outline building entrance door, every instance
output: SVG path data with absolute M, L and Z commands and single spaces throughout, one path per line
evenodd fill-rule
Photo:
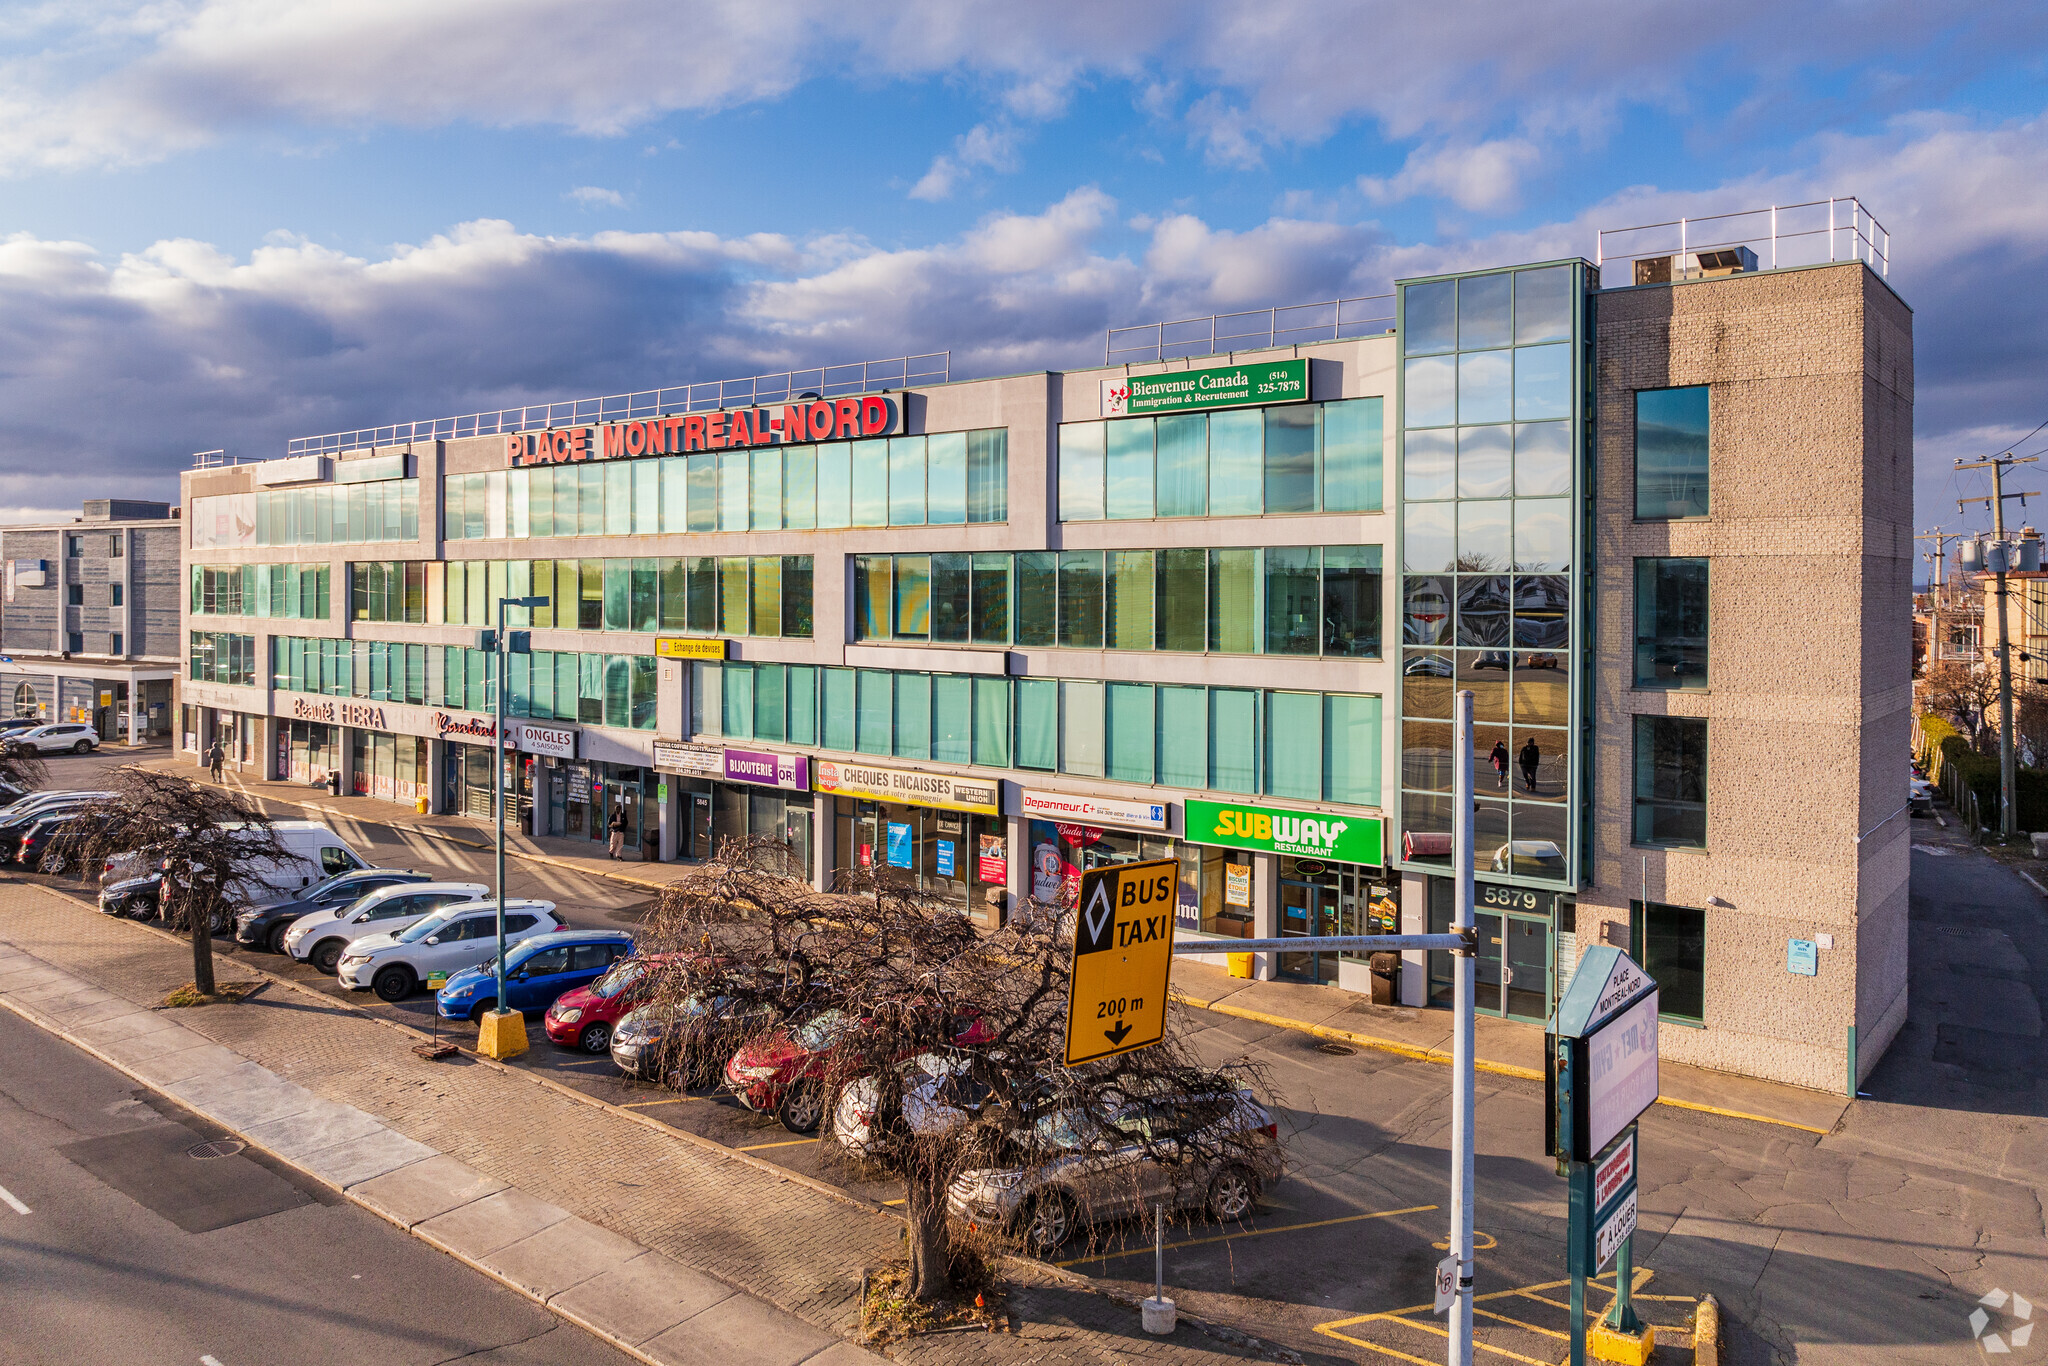
M 1338 933 L 1338 894 L 1335 886 L 1315 881 L 1282 878 L 1280 885 L 1279 928 L 1282 938 L 1331 936 Z M 1334 953 L 1305 952 L 1293 953 L 1284 952 L 1277 956 L 1280 976 L 1295 980 L 1323 983 L 1336 981 L 1338 976 L 1338 956 Z

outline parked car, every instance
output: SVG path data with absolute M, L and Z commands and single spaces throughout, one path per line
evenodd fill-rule
M 628 1077 L 659 1081 L 676 1089 L 706 1089 L 718 1084 L 725 1075 L 725 1064 L 743 1044 L 792 1018 L 805 1018 L 821 1007 L 801 1001 L 791 1005 L 773 1005 L 760 1001 L 739 1010 L 730 996 L 703 991 L 665 1009 L 652 1004 L 638 1005 L 620 1018 L 613 1033 L 611 1052 L 613 1063 Z M 694 1059 L 692 1072 L 683 1075 L 677 1066 L 686 1054 Z
M 14 861 L 22 836 L 40 819 L 59 810 L 80 808 L 113 794 L 106 792 L 45 792 L 34 794 L 0 811 L 0 862 Z
M 76 808 L 61 808 L 37 820 L 22 837 L 17 851 L 16 862 L 21 866 L 36 872 L 54 876 L 75 874 L 83 859 L 83 855 L 91 830 L 78 816 Z
M 1564 877 L 1568 866 L 1563 854 L 1555 842 L 1543 840 L 1511 840 L 1496 847 L 1490 862 L 1491 871 L 1550 877 Z
M 973 1077 L 970 1070 L 973 1055 L 969 1050 L 955 1049 L 921 1053 L 897 1065 L 902 1077 L 902 1114 L 913 1135 L 937 1137 L 979 1115 L 993 1094 L 988 1086 Z M 878 1078 L 862 1076 L 845 1086 L 835 1111 L 831 1135 L 844 1148 L 856 1153 L 864 1152 L 869 1145 L 880 1093 Z
M 1011 1132 L 1010 1163 L 962 1172 L 948 1187 L 949 1215 L 960 1223 L 1019 1236 L 1036 1255 L 1051 1256 L 1082 1227 L 1142 1214 L 1161 1202 L 1170 1210 L 1201 1209 L 1220 1222 L 1240 1220 L 1252 1213 L 1262 1192 L 1281 1179 L 1284 1169 L 1275 1120 L 1250 1095 L 1220 1078 L 1224 1089 L 1215 1094 L 1128 1102 L 1109 1116 L 1109 1130 L 1129 1138 L 1127 1143 L 1105 1137 L 1101 1127 L 1066 1109 L 1052 1111 Z
M 99 899 L 100 909 L 106 914 L 143 921 L 156 919 L 161 913 L 161 888 L 163 873 L 159 870 L 102 884 Z
M 648 992 L 656 977 L 652 969 L 667 955 L 648 957 L 629 957 L 615 964 L 597 979 L 561 993 L 543 1015 L 543 1025 L 549 1039 L 558 1045 L 579 1047 L 593 1053 L 612 1050 L 618 1024 L 627 1015 L 647 1002 Z M 594 1033 L 600 1027 L 605 1044 L 602 1048 L 590 1046 Z
M 830 1052 L 856 1020 L 845 1011 L 833 1006 L 818 1012 L 791 1028 L 779 1029 L 765 1038 L 742 1045 L 725 1066 L 725 1083 L 742 1105 L 757 1112 L 775 1114 L 785 1128 L 797 1133 L 814 1133 L 823 1118 L 827 1099 L 820 1084 L 830 1065 Z M 952 1023 L 955 1046 L 969 1046 L 986 1041 L 993 1031 L 979 1015 L 958 1018 Z
M 367 868 L 370 864 L 324 824 L 314 821 L 274 821 L 269 829 L 288 852 L 284 859 L 253 861 L 235 891 L 243 907 L 261 907 L 290 900 L 321 880 L 346 872 Z
M 399 883 L 367 893 L 344 905 L 301 915 L 289 925 L 283 938 L 283 951 L 296 961 L 307 962 L 323 973 L 334 973 L 348 945 L 355 940 L 374 934 L 392 934 L 404 930 L 453 903 L 483 901 L 491 890 L 483 884 L 421 881 Z
M 1909 788 L 1909 805 L 1910 815 L 1933 812 L 1935 787 L 1927 780 L 1916 775 L 1911 778 Z
M 1453 667 L 1448 658 L 1442 655 L 1432 654 L 1420 654 L 1408 660 L 1403 669 L 1404 675 L 1414 677 L 1434 677 L 1449 678 L 1453 676 Z
M 0 742 L 11 748 L 29 749 L 41 753 L 71 752 L 84 755 L 97 748 L 100 742 L 96 731 L 91 725 L 76 723 L 61 723 L 35 726 L 10 732 L 0 738 Z
M 270 906 L 243 910 L 236 918 L 236 938 L 243 945 L 267 947 L 273 953 L 283 953 L 286 936 L 296 919 L 317 911 L 342 911 L 371 892 L 396 885 L 428 882 L 432 876 L 410 870 L 384 869 L 363 869 L 335 875 L 306 889 L 300 896 Z
M 591 984 L 622 959 L 630 958 L 634 946 L 631 934 L 620 930 L 567 930 L 532 936 L 506 950 L 506 995 L 509 1008 L 525 1014 L 550 1010 L 562 994 Z M 497 1005 L 495 958 L 451 974 L 436 996 L 436 1009 L 443 1018 L 479 1020 Z M 611 1024 L 595 1020 L 585 1025 L 577 1041 L 583 1051 L 598 1055 L 609 1051 Z
M 441 971 L 450 975 L 494 956 L 497 945 L 497 902 L 465 902 L 440 909 L 397 933 L 375 933 L 351 942 L 337 963 L 337 979 L 352 990 L 374 990 L 382 1000 L 395 1002 L 411 995 L 432 972 Z M 566 928 L 555 918 L 553 902 L 537 900 L 506 901 L 505 929 L 508 943 Z
M 13 717 L 0 719 L 0 735 L 12 734 L 29 729 L 42 727 L 45 723 L 40 718 L 28 717 Z

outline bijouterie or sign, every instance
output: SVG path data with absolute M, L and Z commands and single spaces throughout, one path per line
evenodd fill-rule
M 863 439 L 896 434 L 902 427 L 902 405 L 896 397 L 869 395 L 795 402 L 773 409 L 762 407 L 727 409 L 590 426 L 572 426 L 505 436 L 506 463 L 513 467 L 678 454 L 760 446 Z
M 807 790 L 810 785 L 809 761 L 807 756 L 729 748 L 723 751 L 722 776 L 728 781 L 794 790 Z
M 1158 413 L 1301 401 L 1308 399 L 1308 361 L 1299 359 L 1126 376 L 1101 381 L 1101 404 L 1103 417 L 1135 416 Z

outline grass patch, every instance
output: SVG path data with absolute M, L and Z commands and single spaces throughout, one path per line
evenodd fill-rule
M 230 982 L 216 982 L 216 993 L 209 995 L 199 992 L 194 983 L 187 983 L 167 995 L 160 1004 L 166 1008 L 181 1008 L 220 1004 L 234 1004 L 248 999 L 268 986 L 268 982 L 257 980 Z

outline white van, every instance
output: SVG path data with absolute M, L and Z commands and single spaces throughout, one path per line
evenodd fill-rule
M 312 821 L 277 821 L 270 826 L 277 839 L 292 855 L 284 860 L 260 860 L 244 870 L 231 898 L 237 910 L 269 906 L 295 897 L 302 889 L 332 876 L 370 866 L 326 825 Z

